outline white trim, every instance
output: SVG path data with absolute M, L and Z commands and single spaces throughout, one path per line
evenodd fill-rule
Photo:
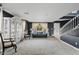
M 77 17 L 78 17 L 78 15 L 73 18 L 63 26 L 60 30 L 61 30 L 66 26 L 73 20 Z
M 71 22 L 73 20 L 71 20 L 65 24 L 60 30 L 61 30 Z
M 66 34 L 79 28 L 79 24 L 74 28 L 69 30 L 62 34 L 63 33 L 59 33 L 62 35 L 59 36 L 61 36 Z
M 61 36 L 70 32 L 79 28 L 79 23 L 75 28 L 73 27 L 72 29 L 68 30 L 62 34 L 63 33 L 59 33 L 62 35 L 59 36 Z M 62 26 L 64 27 L 59 30 L 61 31 L 67 24 L 64 26 Z M 79 15 L 75 16 L 78 17 L 78 16 Z M 67 22 L 70 23 L 70 22 L 71 21 Z M 72 20 L 74 20 L 73 18 Z M 75 17 L 74 16 L 74 18 L 75 18 Z

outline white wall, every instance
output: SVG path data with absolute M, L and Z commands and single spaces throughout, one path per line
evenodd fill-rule
M 54 23 L 54 36 L 58 38 L 60 37 L 60 23 Z
M 10 19 L 12 18 L 6 17 L 2 18 L 4 19 L 3 23 L 4 21 L 3 25 L 3 29 L 4 27 L 3 32 L 4 38 L 10 38 Z
M 2 8 L 0 6 L 0 32 L 2 32 L 2 22 L 3 24 L 2 19 Z M 2 47 L 1 39 L 0 37 L 0 52 Z
M 2 29 L 2 8 L 0 6 L 0 33 Z
M 22 40 L 24 38 L 25 28 L 25 21 L 22 21 L 22 38 L 21 36 Z
M 22 22 L 20 18 L 18 17 L 13 17 L 13 20 L 16 22 L 14 23 L 15 29 L 15 39 L 17 43 L 21 40 L 22 32 Z
M 15 39 L 17 43 L 21 41 L 23 39 L 24 35 L 25 23 L 25 21 L 23 21 L 18 17 L 13 17 L 13 19 L 15 22 L 14 27 L 15 25 Z

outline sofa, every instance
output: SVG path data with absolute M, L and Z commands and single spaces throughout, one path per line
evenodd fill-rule
M 42 31 L 32 30 L 31 32 L 31 36 L 34 37 L 47 37 L 48 33 L 47 31 Z

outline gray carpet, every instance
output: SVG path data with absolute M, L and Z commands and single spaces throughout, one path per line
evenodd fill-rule
M 18 46 L 17 51 L 17 53 L 14 52 L 14 49 L 11 48 L 6 51 L 5 54 L 8 55 L 79 55 L 79 51 L 78 51 L 63 43 L 55 38 L 32 38 L 29 40 L 30 39 L 26 39 L 17 45 Z

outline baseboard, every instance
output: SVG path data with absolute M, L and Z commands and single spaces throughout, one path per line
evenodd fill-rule
M 79 49 L 65 42 L 61 40 L 59 40 L 60 42 L 65 44 L 70 47 L 78 51 L 79 51 Z

